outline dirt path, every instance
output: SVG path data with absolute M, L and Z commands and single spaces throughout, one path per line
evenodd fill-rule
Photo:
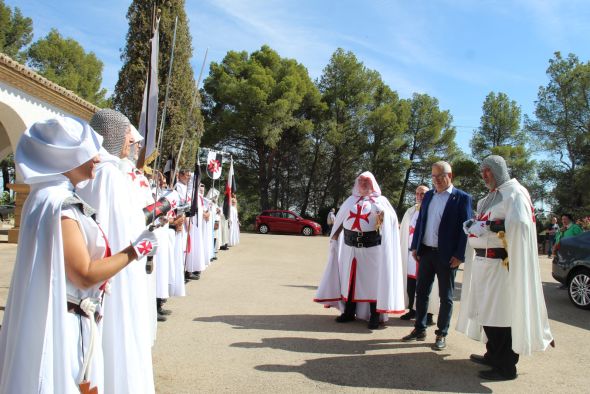
M 535 389 L 541 392 L 581 392 L 587 389 L 588 378 L 583 371 L 590 363 L 590 312 L 578 310 L 571 305 L 566 294 L 551 277 L 549 259 L 542 259 L 544 284 L 553 331 L 558 347 L 547 352 L 521 358 L 517 381 L 497 383 L 482 382 L 477 376 L 480 367 L 467 360 L 471 353 L 483 353 L 484 346 L 454 331 L 449 334 L 447 350 L 436 353 L 429 348 L 435 337 L 431 329 L 426 343 L 402 343 L 399 339 L 411 330 L 410 324 L 393 317 L 384 329 L 371 332 L 363 321 L 340 325 L 334 322 L 337 313 L 312 302 L 327 256 L 327 238 L 273 235 L 243 234 L 240 245 L 220 254 L 220 259 L 204 273 L 201 280 L 189 284 L 187 298 L 170 300 L 166 306 L 174 310 L 171 320 L 160 325 L 154 354 L 157 388 L 162 393 L 227 392 L 253 393 L 268 392 L 371 392 L 387 390 L 470 392 L 529 392 Z
M 364 322 L 335 324 L 336 312 L 311 302 L 326 262 L 328 238 L 320 237 L 242 234 L 242 244 L 220 254 L 220 258 L 202 276 L 202 280 L 187 284 L 187 297 L 172 299 L 165 306 L 174 311 L 167 322 L 159 324 L 158 337 L 153 353 L 155 377 L 158 393 L 277 393 L 413 391 L 474 392 L 587 392 L 587 369 L 590 364 L 590 312 L 573 308 L 567 295 L 551 277 L 549 259 L 541 259 L 544 288 L 557 348 L 529 357 L 523 357 L 518 365 L 519 377 L 516 381 L 495 383 L 483 382 L 476 376 L 481 367 L 467 360 L 471 353 L 483 353 L 484 346 L 454 331 L 448 336 L 448 349 L 439 353 L 429 349 L 434 337 L 432 328 L 425 343 L 402 343 L 399 339 L 411 330 L 411 325 L 393 317 L 383 329 L 371 333 Z M 14 260 L 15 246 L 0 244 L 0 305 L 4 305 Z

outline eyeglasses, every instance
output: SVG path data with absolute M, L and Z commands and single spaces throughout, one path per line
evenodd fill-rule
M 433 179 L 437 179 L 440 180 L 445 178 L 448 174 L 449 173 L 442 173 L 440 174 L 431 174 L 431 178 Z

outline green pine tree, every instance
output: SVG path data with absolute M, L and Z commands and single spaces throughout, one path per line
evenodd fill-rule
M 106 89 L 101 88 L 103 64 L 93 52 L 86 53 L 83 48 L 76 40 L 69 38 L 63 38 L 56 29 L 52 29 L 44 38 L 40 39 L 31 45 L 27 53 L 28 65 L 41 75 L 63 87 L 72 91 L 84 99 L 98 106 L 105 106 L 109 104 L 105 97 Z
M 4 0 L 0 0 L 0 51 L 6 54 L 16 60 L 22 63 L 26 62 L 26 51 L 23 49 L 32 42 L 33 34 L 33 24 L 31 18 L 24 17 L 17 6 L 12 10 L 4 4 Z
M 162 167 L 168 154 L 176 154 L 183 136 L 187 136 L 180 161 L 183 167 L 191 166 L 194 162 L 196 149 L 199 145 L 203 129 L 203 125 L 198 96 L 196 105 L 192 105 L 195 92 L 194 74 L 190 64 L 192 48 L 184 0 L 169 0 L 155 2 L 160 11 L 160 47 L 158 72 L 159 90 L 158 131 L 163 109 L 174 29 L 175 18 L 178 17 L 178 23 L 169 95 L 167 106 L 162 149 L 160 153 Z M 128 116 L 132 123 L 138 125 L 141 112 L 142 101 L 149 63 L 152 13 L 154 0 L 134 0 L 128 10 L 129 30 L 127 34 L 127 42 L 122 54 L 123 66 L 119 73 L 113 100 L 115 108 Z

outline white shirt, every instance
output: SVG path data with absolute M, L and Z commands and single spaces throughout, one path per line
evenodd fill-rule
M 449 187 L 440 193 L 435 190 L 434 194 L 429 205 L 427 214 L 426 227 L 423 240 L 423 244 L 432 247 L 438 247 L 438 232 L 441 220 L 443 214 L 448 200 L 453 190 L 453 185 L 450 185 Z

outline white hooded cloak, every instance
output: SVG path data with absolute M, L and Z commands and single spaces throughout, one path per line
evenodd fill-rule
M 504 327 L 511 327 L 512 348 L 515 353 L 522 355 L 529 355 L 534 351 L 544 351 L 553 340 L 550 330 L 540 274 L 537 247 L 537 238 L 534 214 L 534 208 L 527 190 L 519 184 L 515 178 L 499 186 L 496 192 L 501 194 L 501 201 L 485 210 L 477 220 L 481 221 L 496 220 L 505 220 L 505 233 L 509 263 L 509 270 L 502 266 L 502 260 L 475 256 L 472 248 L 496 248 L 502 245 L 496 233 L 488 231 L 478 236 L 469 234 L 461 296 L 461 304 L 457 330 L 476 340 L 487 341 L 482 326 L 489 325 Z M 478 213 L 481 208 L 481 200 L 478 206 Z
M 356 278 L 353 301 L 357 302 L 356 311 L 357 318 L 368 320 L 370 316 L 369 302 L 376 302 L 377 312 L 381 313 L 381 320 L 386 322 L 388 313 L 404 313 L 404 276 L 401 262 L 399 232 L 397 216 L 389 201 L 383 196 L 373 175 L 369 172 L 364 172 L 361 176 L 370 177 L 373 187 L 371 195 L 364 197 L 360 195 L 357 178 L 352 194 L 341 206 L 332 229 L 331 238 L 342 227 L 350 230 L 354 214 L 360 206 L 364 213 L 367 208 L 374 212 L 383 212 L 383 221 L 380 228 L 381 244 L 370 248 L 357 248 L 346 245 L 343 240 L 344 236 L 342 231 L 337 240 L 330 240 L 330 249 L 328 262 L 314 301 L 329 307 L 336 307 L 343 313 L 352 278 Z M 373 215 L 369 215 L 369 221 L 359 220 L 363 231 L 375 231 Z

